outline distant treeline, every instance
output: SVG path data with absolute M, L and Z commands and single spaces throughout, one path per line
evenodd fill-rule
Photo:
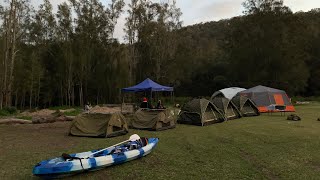
M 81 106 L 88 101 L 92 103 L 113 103 L 120 102 L 120 88 L 136 84 L 148 77 L 162 84 L 174 86 L 176 96 L 209 96 L 215 91 L 224 87 L 237 86 L 248 88 L 259 84 L 286 90 L 291 95 L 313 96 L 320 95 L 320 9 L 294 13 L 279 0 L 247 0 L 243 3 L 245 10 L 244 15 L 230 19 L 182 27 L 181 13 L 174 0 L 156 3 L 150 0 L 132 0 L 126 12 L 125 35 L 125 43 L 121 43 L 113 37 L 115 26 L 125 7 L 124 0 L 111 0 L 109 5 L 105 6 L 98 0 L 70 0 L 58 6 L 58 11 L 53 13 L 50 1 L 46 0 L 37 8 L 32 7 L 28 0 L 11 0 L 0 9 L 0 108 L 7 106 L 15 106 L 19 108 L 45 107 L 54 105 Z

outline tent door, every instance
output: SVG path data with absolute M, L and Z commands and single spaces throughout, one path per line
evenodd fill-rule
M 284 105 L 284 101 L 282 95 L 283 94 L 274 94 L 275 103 L 278 105 Z

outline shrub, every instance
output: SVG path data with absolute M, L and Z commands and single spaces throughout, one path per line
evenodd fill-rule
M 7 116 L 11 114 L 7 111 L 5 110 L 4 110 L 0 110 L 0 116 Z
M 5 107 L 2 109 L 6 111 L 10 114 L 14 114 L 17 113 L 17 109 L 14 107 Z

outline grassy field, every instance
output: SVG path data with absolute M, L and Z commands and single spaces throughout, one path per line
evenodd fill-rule
M 67 135 L 69 123 L 62 123 L 31 125 L 0 126 L 0 178 L 5 179 L 37 179 L 32 176 L 32 167 L 41 160 L 59 156 L 64 152 L 68 153 L 79 152 L 105 147 L 126 139 L 134 133 L 147 137 L 160 137 L 159 144 L 153 152 L 144 158 L 94 172 L 77 175 L 66 179 L 171 179 L 320 179 L 320 122 L 316 120 L 320 115 L 320 104 L 297 106 L 297 114 L 303 118 L 300 122 L 287 121 L 285 117 L 278 114 L 266 115 L 250 118 L 244 118 L 204 127 L 178 125 L 175 129 L 159 132 L 131 130 L 129 135 L 108 139 L 71 137 Z

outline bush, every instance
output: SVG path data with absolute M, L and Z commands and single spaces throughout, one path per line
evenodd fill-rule
M 0 116 L 7 116 L 12 115 L 17 113 L 17 109 L 14 107 L 5 107 L 1 110 L 0 111 Z
M 17 109 L 14 107 L 5 107 L 2 109 L 6 111 L 10 114 L 16 114 L 17 113 Z
M 11 114 L 7 111 L 5 110 L 4 110 L 0 110 L 0 116 L 7 116 Z

